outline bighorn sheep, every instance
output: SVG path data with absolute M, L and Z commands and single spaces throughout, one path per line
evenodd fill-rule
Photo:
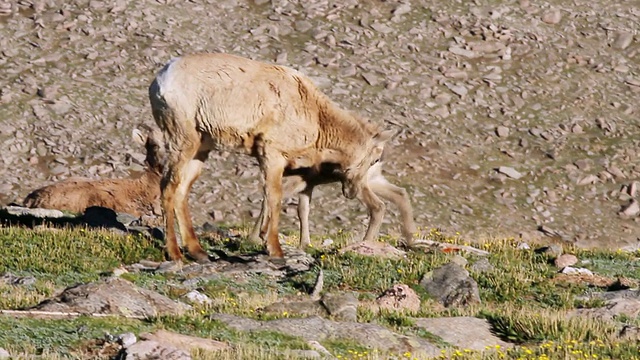
M 163 160 L 164 149 L 163 136 L 159 129 L 153 129 L 149 127 L 143 132 L 137 129 L 133 130 L 132 136 L 135 141 L 144 145 L 146 149 L 146 170 L 140 177 L 133 179 L 108 179 L 96 180 L 76 177 L 67 179 L 31 192 L 24 200 L 24 206 L 34 208 L 46 208 L 82 212 L 88 207 L 97 206 L 108 208 L 118 212 L 123 212 L 138 216 L 154 213 L 159 215 L 161 211 L 160 204 L 160 181 L 163 169 Z
M 228 54 L 192 54 L 173 59 L 161 69 L 149 88 L 149 96 L 154 119 L 164 133 L 168 152 L 165 172 L 161 182 L 163 210 L 166 228 L 166 247 L 171 260 L 180 260 L 182 255 L 176 239 L 174 224 L 176 218 L 183 242 L 189 254 L 199 262 L 209 262 L 208 256 L 196 237 L 188 207 L 188 194 L 193 183 L 200 174 L 203 164 L 211 150 L 235 149 L 258 158 L 264 182 L 264 196 L 267 223 L 266 250 L 272 258 L 283 258 L 283 253 L 278 240 L 278 225 L 282 195 L 282 178 L 285 168 L 292 167 L 291 158 L 302 158 L 314 162 L 318 160 L 336 163 L 339 171 L 343 174 L 343 194 L 350 199 L 360 195 L 363 200 L 375 202 L 375 196 L 365 180 L 368 168 L 380 158 L 384 144 L 395 132 L 380 128 L 341 109 L 318 90 L 309 79 L 297 71 L 286 67 L 268 64 Z M 265 144 L 262 155 L 255 152 L 254 141 L 257 136 L 261 136 Z
M 285 177 L 283 181 L 283 192 L 286 197 L 298 194 L 298 206 L 297 210 L 300 228 L 300 247 L 305 249 L 310 243 L 309 218 L 310 204 L 314 187 L 319 185 L 342 181 L 342 174 L 337 172 L 334 164 L 323 163 L 318 171 L 312 171 L 306 167 L 298 170 L 285 171 Z M 415 246 L 414 236 L 417 230 L 413 217 L 413 211 L 406 189 L 389 183 L 382 173 L 382 157 L 381 160 L 370 167 L 367 173 L 367 179 L 368 185 L 375 194 L 394 203 L 400 211 L 402 227 L 403 244 L 407 247 Z M 363 241 L 370 241 L 376 238 L 384 216 L 385 206 L 370 206 L 361 199 L 368 206 L 369 218 L 368 230 Z M 263 202 L 263 207 L 250 236 L 251 240 L 256 242 L 267 230 L 266 210 Z M 256 141 L 256 148 L 262 146 L 261 142 Z

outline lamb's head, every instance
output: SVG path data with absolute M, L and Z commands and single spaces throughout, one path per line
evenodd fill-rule
M 165 150 L 163 134 L 158 128 L 145 125 L 141 125 L 139 129 L 134 129 L 132 134 L 133 140 L 145 147 L 146 153 L 145 163 L 151 171 L 157 174 L 162 174 L 165 160 Z
M 367 140 L 364 144 L 360 144 L 352 149 L 349 154 L 342 154 L 342 159 L 335 159 L 327 161 L 339 163 L 343 176 L 342 187 L 343 195 L 349 199 L 353 199 L 359 194 L 367 179 L 367 173 L 371 167 L 380 161 L 385 147 L 386 142 L 396 134 L 396 130 L 385 130 L 376 133 Z

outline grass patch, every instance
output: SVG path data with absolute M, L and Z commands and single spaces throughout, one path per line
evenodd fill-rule
M 292 359 L 300 357 L 296 351 L 308 349 L 309 345 L 302 339 L 274 332 L 239 332 L 209 318 L 208 313 L 228 313 L 267 321 L 281 316 L 261 312 L 262 307 L 285 299 L 306 298 L 306 293 L 313 287 L 319 267 L 324 271 L 324 292 L 355 291 L 363 304 L 372 302 L 386 289 L 397 283 L 407 284 L 415 290 L 423 301 L 418 313 L 401 313 L 389 311 L 373 311 L 362 305 L 358 310 L 358 321 L 378 324 L 401 334 L 421 337 L 445 349 L 441 358 L 480 359 L 518 358 L 529 359 L 558 358 L 577 359 L 579 355 L 632 359 L 639 354 L 631 343 L 615 338 L 621 323 L 638 325 L 638 320 L 620 316 L 613 323 L 565 316 L 567 311 L 576 307 L 598 307 L 605 304 L 602 300 L 577 300 L 577 295 L 605 290 L 576 282 L 553 281 L 557 272 L 547 255 L 517 248 L 514 239 L 491 239 L 480 246 L 491 253 L 487 258 L 493 269 L 484 272 L 470 271 L 470 275 L 478 282 L 483 303 L 468 307 L 447 309 L 438 305 L 419 284 L 424 275 L 450 261 L 455 254 L 439 252 L 410 252 L 403 258 L 393 259 L 373 258 L 339 251 L 352 237 L 340 230 L 331 248 L 319 249 L 316 245 L 323 239 L 317 238 L 309 253 L 318 260 L 318 268 L 277 281 L 267 275 L 219 274 L 184 284 L 185 274 L 127 273 L 123 277 L 141 287 L 153 290 L 175 299 L 194 288 L 211 298 L 211 304 L 195 306 L 193 311 L 183 316 L 161 317 L 140 321 L 117 318 L 87 318 L 48 320 L 0 318 L 0 345 L 13 353 L 23 353 L 51 358 L 84 358 L 99 351 L 99 339 L 129 331 L 136 334 L 161 328 L 185 334 L 238 344 L 233 349 L 213 355 L 199 352 L 193 354 L 196 359 Z M 110 233 L 83 229 L 45 230 L 28 230 L 16 228 L 1 228 L 0 239 L 3 243 L 0 271 L 22 276 L 35 276 L 35 282 L 27 285 L 0 284 L 0 307 L 13 309 L 34 305 L 69 285 L 96 280 L 120 265 L 134 263 L 141 259 L 162 260 L 162 252 L 156 242 L 140 237 L 114 235 Z M 511 349 L 493 348 L 480 352 L 457 349 L 425 330 L 415 326 L 415 317 L 446 317 L 451 316 L 474 316 L 488 319 L 496 334 L 518 345 Z M 590 251 L 568 248 L 564 251 L 576 254 L 584 266 L 602 275 L 637 278 L 637 254 L 602 251 Z M 246 234 L 230 228 L 205 238 L 207 247 L 231 254 L 244 254 L 260 251 L 259 246 L 246 242 Z M 388 355 L 342 339 L 321 342 L 334 356 L 346 359 L 387 359 Z M 463 239 L 433 230 L 422 236 L 436 241 L 464 244 Z M 471 265 L 477 260 L 476 256 L 461 253 Z M 414 358 L 413 354 L 399 354 L 404 358 Z
M 34 275 L 38 278 L 55 280 L 59 284 L 70 284 L 89 281 L 97 279 L 101 273 L 108 271 L 122 264 L 128 264 L 136 262 L 141 259 L 162 260 L 161 250 L 155 242 L 141 236 L 127 235 L 123 236 L 104 231 L 90 231 L 83 228 L 59 230 L 27 230 L 15 228 L 0 228 L 0 242 L 4 245 L 0 250 L 0 273 L 9 272 Z

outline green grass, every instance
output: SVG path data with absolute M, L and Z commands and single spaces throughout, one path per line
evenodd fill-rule
M 308 299 L 307 293 L 313 287 L 319 267 L 324 271 L 324 292 L 354 291 L 363 305 L 358 309 L 358 321 L 376 323 L 399 333 L 424 338 L 445 349 L 442 358 L 481 359 L 518 358 L 527 359 L 576 359 L 585 357 L 638 359 L 637 347 L 633 342 L 617 340 L 615 336 L 622 323 L 638 325 L 638 320 L 622 316 L 614 322 L 565 317 L 567 311 L 579 307 L 597 307 L 605 304 L 600 300 L 576 300 L 577 296 L 606 290 L 583 283 L 554 281 L 557 272 L 548 256 L 531 250 L 517 250 L 513 239 L 490 239 L 478 246 L 492 253 L 487 257 L 494 270 L 469 273 L 479 284 L 482 303 L 464 308 L 445 309 L 437 305 L 419 284 L 424 275 L 451 260 L 454 254 L 439 252 L 409 252 L 406 257 L 397 259 L 372 258 L 339 251 L 352 237 L 339 230 L 330 249 L 316 248 L 321 239 L 314 239 L 314 246 L 308 252 L 319 261 L 312 270 L 277 281 L 265 275 L 230 276 L 218 274 L 188 287 L 183 286 L 184 274 L 129 273 L 122 276 L 137 285 L 177 299 L 193 287 L 213 299 L 210 305 L 198 305 L 187 315 L 134 320 L 115 317 L 44 320 L 0 316 L 0 345 L 13 353 L 41 355 L 45 358 L 83 358 L 94 356 L 108 336 L 130 331 L 136 334 L 161 328 L 185 334 L 225 341 L 239 346 L 217 355 L 197 352 L 193 355 L 199 359 L 265 359 L 296 358 L 294 350 L 309 349 L 304 340 L 275 332 L 239 332 L 210 319 L 208 313 L 227 313 L 263 320 L 295 315 L 265 313 L 260 309 L 282 299 Z M 163 259 L 160 243 L 138 236 L 125 236 L 83 229 L 48 230 L 28 230 L 16 228 L 0 228 L 1 253 L 0 272 L 36 277 L 32 285 L 0 284 L 0 306 L 4 309 L 18 309 L 34 305 L 70 285 L 100 279 L 122 264 L 130 264 L 143 259 L 158 261 Z M 480 352 L 454 348 L 436 336 L 415 326 L 414 317 L 473 316 L 487 319 L 500 337 L 516 344 L 512 349 L 493 348 Z M 638 254 L 597 250 L 583 250 L 567 247 L 564 251 L 576 254 L 584 267 L 604 276 L 638 278 Z M 421 308 L 414 314 L 372 310 L 367 307 L 382 291 L 398 282 L 414 288 L 422 300 Z M 386 359 L 390 355 L 341 339 L 321 342 L 329 351 L 343 359 Z M 241 238 L 230 239 L 217 236 L 204 236 L 203 243 L 210 249 L 221 249 L 230 254 L 252 252 L 260 249 Z M 456 236 L 449 236 L 434 229 L 422 236 L 438 241 L 462 244 L 463 240 Z M 476 256 L 460 253 L 471 264 L 478 260 Z M 400 354 L 400 358 L 416 358 L 411 354 Z M 383 239 L 394 244 L 396 239 Z

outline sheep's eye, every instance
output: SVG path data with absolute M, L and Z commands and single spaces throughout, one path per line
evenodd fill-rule
M 379 162 L 380 160 L 380 158 L 373 160 L 370 165 L 371 166 L 372 166 Z

